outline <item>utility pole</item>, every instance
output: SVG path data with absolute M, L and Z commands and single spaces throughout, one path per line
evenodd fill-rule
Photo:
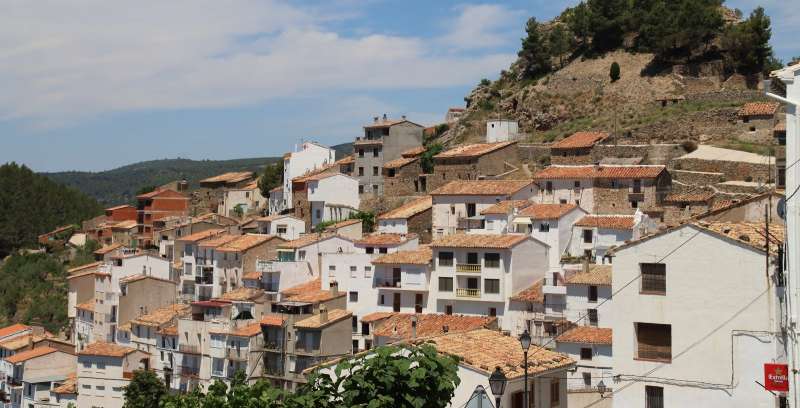
M 800 166 L 796 165 L 800 156 L 800 116 L 798 116 L 798 103 L 800 103 L 800 63 L 773 72 L 772 77 L 785 85 L 786 91 L 785 97 L 770 93 L 770 81 L 764 81 L 766 96 L 786 104 L 786 195 L 785 208 L 786 220 L 785 225 L 786 231 L 784 245 L 785 249 L 786 267 L 785 275 L 786 279 L 787 320 L 787 353 L 789 357 L 789 390 L 788 399 L 791 407 L 800 407 L 800 394 L 797 389 L 800 384 L 800 347 L 798 343 L 800 312 L 800 251 L 800 221 L 798 212 L 800 197 L 797 193 L 800 186 Z

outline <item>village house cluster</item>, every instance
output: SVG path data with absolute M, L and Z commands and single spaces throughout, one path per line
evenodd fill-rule
M 60 239 L 75 247 L 91 239 L 102 244 L 93 263 L 69 270 L 68 327 L 61 336 L 21 323 L 0 329 L 0 392 L 7 407 L 123 407 L 123 391 L 137 369 L 153 370 L 175 393 L 207 388 L 216 380 L 227 382 L 240 370 L 251 381 L 263 379 L 290 391 L 305 383 L 309 372 L 383 345 L 429 343 L 442 353 L 458 356 L 460 381 L 452 406 L 465 406 L 479 384 L 489 392 L 488 376 L 501 366 L 509 382 L 501 407 L 523 407 L 526 368 L 531 407 L 597 406 L 647 407 L 686 406 L 699 401 L 708 406 L 769 406 L 774 398 L 752 380 L 762 378 L 763 363 L 787 361 L 780 333 L 784 327 L 783 222 L 777 211 L 784 176 L 774 159 L 702 145 L 653 160 L 639 147 L 614 147 L 607 132 L 579 132 L 548 146 L 523 145 L 516 121 L 488 120 L 485 142 L 450 147 L 431 157 L 432 172 L 423 171 L 426 128 L 403 117 L 395 119 L 376 116 L 353 142 L 353 154 L 337 158 L 334 149 L 308 141 L 283 156 L 283 182 L 263 195 L 252 172 L 227 173 L 203 180 L 193 192 L 181 181 L 135 197 L 138 204 L 114 206 L 76 231 L 63 228 L 39 237 L 43 246 Z M 786 139 L 777 105 L 758 103 L 743 106 L 737 118 L 755 140 Z M 400 204 L 375 216 L 373 232 L 364 223 L 365 202 L 391 198 Z M 527 367 L 522 367 L 521 335 L 531 336 Z M 545 151 L 546 161 L 533 166 L 524 158 Z M 445 121 L 455 124 L 464 109 L 449 110 Z

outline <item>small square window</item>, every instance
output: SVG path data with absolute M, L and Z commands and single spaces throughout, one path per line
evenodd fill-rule
M 583 360 L 592 360 L 593 353 L 591 348 L 581 348 L 580 351 L 580 359 Z
M 355 303 L 353 302 L 358 302 L 358 292 L 352 291 L 350 292 L 349 293 L 349 301 Z

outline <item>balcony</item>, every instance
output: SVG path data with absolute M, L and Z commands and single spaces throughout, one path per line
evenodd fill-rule
M 640 192 L 633 192 L 628 194 L 628 201 L 633 201 L 640 202 L 644 201 L 644 193 Z
M 181 366 L 179 371 L 181 376 L 185 376 L 198 377 L 199 375 L 199 367 L 183 366 Z
M 276 293 L 280 291 L 280 287 L 279 282 L 267 282 L 269 283 L 264 283 L 262 284 L 263 288 L 264 291 L 269 292 L 274 292 Z
M 473 217 L 464 218 L 466 217 L 461 217 L 457 219 L 457 230 L 462 230 L 485 229 L 485 221 L 483 218 Z
M 249 354 L 248 349 L 227 349 L 225 355 L 227 359 L 235 361 L 247 361 Z
M 401 288 L 402 286 L 402 282 L 398 280 L 397 281 L 391 280 L 387 281 L 380 281 L 376 283 L 376 287 L 381 288 Z
M 256 261 L 256 272 L 266 273 L 279 272 L 279 271 L 276 267 L 275 262 L 271 261 L 263 260 L 260 259 Z
M 481 271 L 481 265 L 479 264 L 462 264 L 460 263 L 456 265 L 456 272 L 459 273 L 480 273 Z
M 542 291 L 544 294 L 555 295 L 566 295 L 567 289 L 565 285 L 558 279 L 549 278 L 545 278 L 543 281 Z
M 481 294 L 479 289 L 474 289 L 458 288 L 456 292 L 456 296 L 458 297 L 465 298 L 480 298 Z
M 179 347 L 179 352 L 189 354 L 201 354 L 200 349 L 200 347 L 196 345 L 188 345 L 180 344 Z
M 213 275 L 207 275 L 203 276 L 196 276 L 195 279 L 195 284 L 200 285 L 212 285 L 213 283 Z

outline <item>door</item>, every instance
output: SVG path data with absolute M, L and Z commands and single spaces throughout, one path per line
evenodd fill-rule
M 474 217 L 476 214 L 476 204 L 472 203 L 467 203 L 469 204 L 466 204 L 467 213 L 467 217 Z
M 470 289 L 475 289 L 475 290 L 479 289 L 479 282 L 477 278 L 468 278 L 467 281 L 467 288 Z
M 393 296 L 393 311 L 396 312 L 400 312 L 401 302 L 401 294 L 399 293 L 394 293 Z
M 478 254 L 476 253 L 468 253 L 467 256 L 467 264 L 473 265 L 477 265 L 479 262 Z
M 423 295 L 421 294 L 415 294 L 415 313 L 422 313 Z
M 401 281 L 401 269 L 399 268 L 393 268 L 392 275 L 392 286 L 395 287 L 399 287 L 399 285 Z

